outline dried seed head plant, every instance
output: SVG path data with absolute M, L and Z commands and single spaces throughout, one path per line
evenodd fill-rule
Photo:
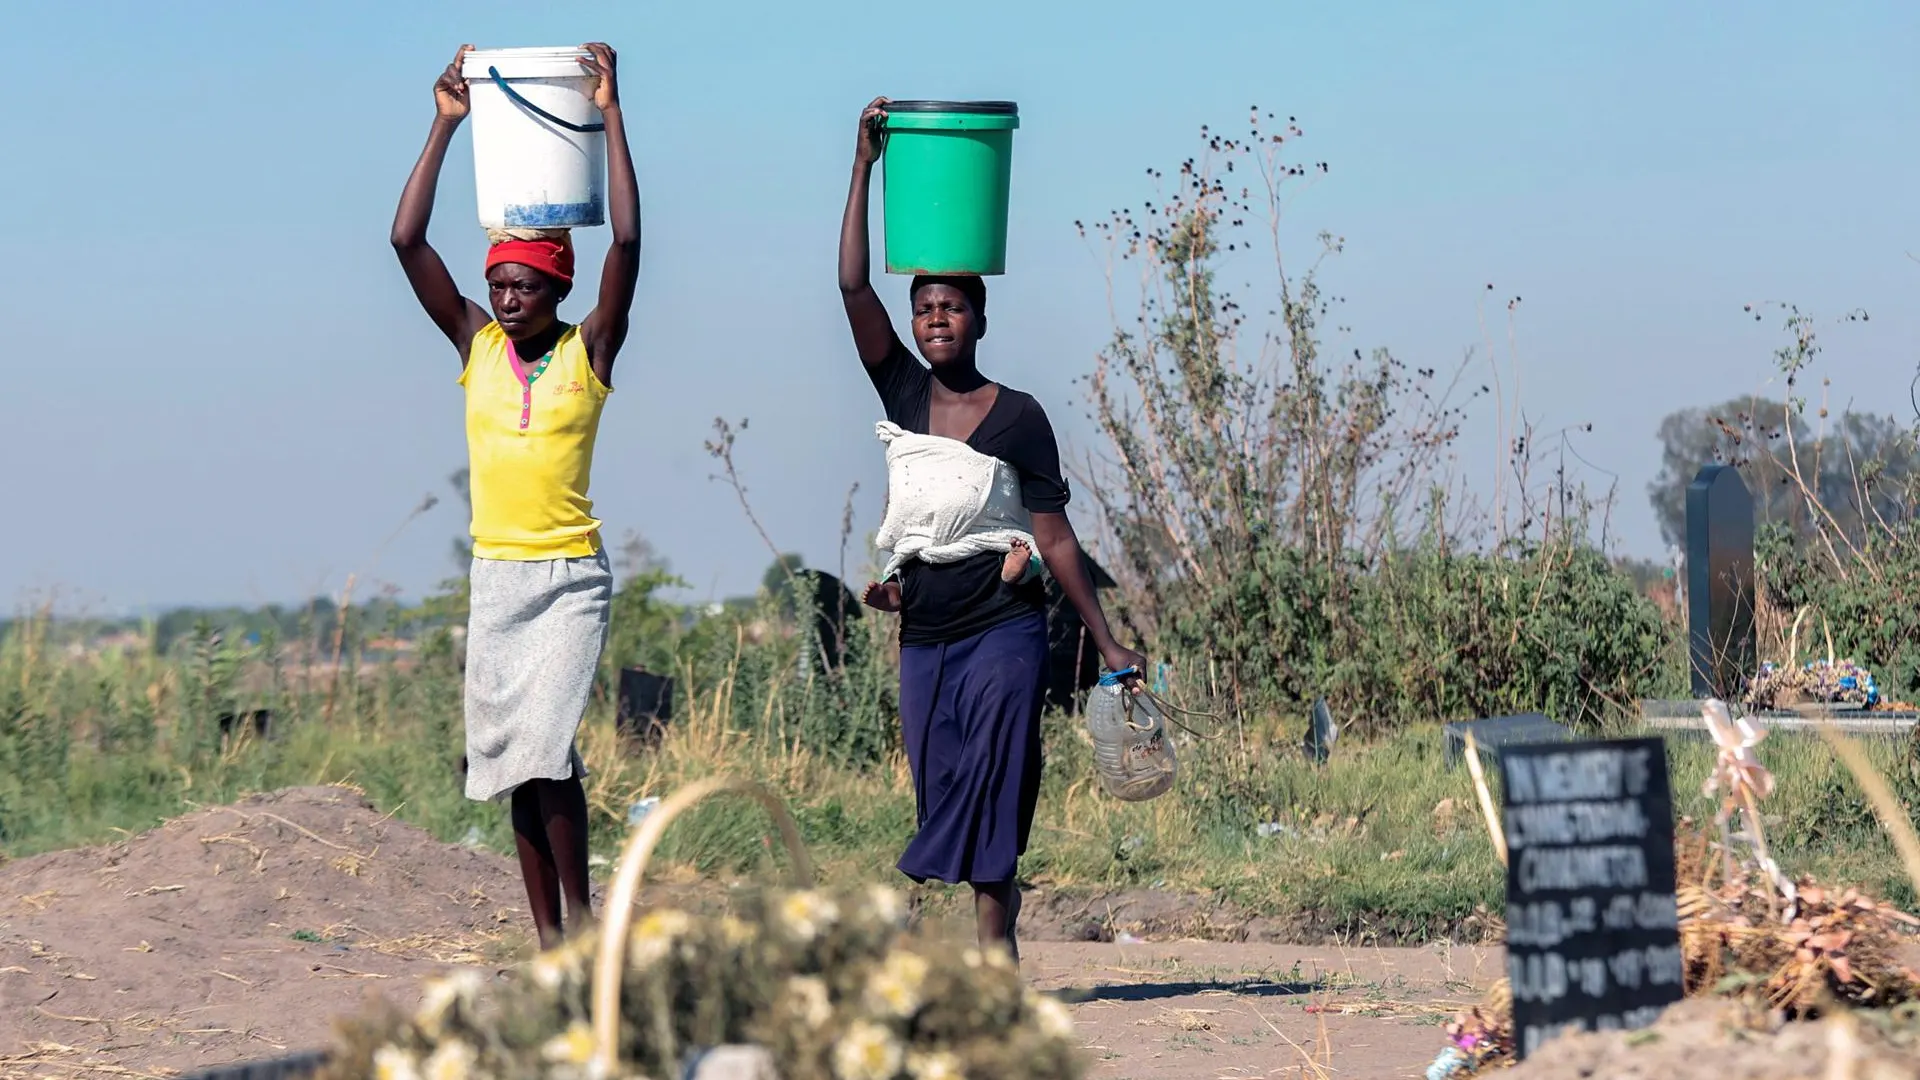
M 714 1047 L 752 1045 L 766 1049 L 785 1080 L 893 1080 L 904 1077 L 1023 1077 L 1066 1080 L 1084 1075 L 1087 1065 L 1065 1006 L 1026 987 L 1007 955 L 904 932 L 908 904 L 900 894 L 878 886 L 839 892 L 742 890 L 729 913 L 714 917 L 658 908 L 640 917 L 630 930 L 619 997 L 619 1058 L 628 1075 L 658 1078 L 684 1076 L 689 1062 Z M 588 986 L 599 938 L 590 934 L 538 957 L 512 980 L 487 980 L 471 968 L 429 984 L 412 1016 L 378 1006 L 342 1025 L 338 1048 L 322 1074 L 334 1078 L 588 1077 L 595 1075 Z
M 1155 198 L 1077 227 L 1107 260 L 1109 302 L 1116 331 L 1086 379 L 1086 398 L 1104 449 L 1078 472 L 1101 512 L 1101 547 L 1121 587 L 1115 606 L 1132 631 L 1187 668 L 1186 691 L 1213 694 L 1235 714 L 1310 700 L 1323 691 L 1363 714 L 1363 729 L 1386 708 L 1412 711 L 1399 672 L 1410 658 L 1382 635 L 1410 606 L 1379 594 L 1384 571 L 1411 544 L 1437 556 L 1439 572 L 1491 551 L 1507 563 L 1475 566 L 1491 590 L 1534 597 L 1527 618 L 1543 593 L 1577 593 L 1567 604 L 1629 602 L 1583 583 L 1591 502 L 1576 488 L 1565 463 L 1576 424 L 1543 439 L 1503 392 L 1502 461 L 1491 504 L 1476 504 L 1459 473 L 1458 443 L 1471 406 L 1495 390 L 1467 378 L 1470 366 L 1494 360 L 1470 350 L 1454 370 L 1409 365 L 1390 352 L 1329 345 L 1353 332 L 1336 321 L 1342 300 L 1322 290 L 1321 271 L 1345 240 L 1322 231 L 1314 258 L 1297 272 L 1290 262 L 1285 214 L 1297 196 L 1332 171 L 1325 161 L 1303 162 L 1295 152 L 1306 136 L 1295 119 L 1254 108 L 1242 135 L 1201 128 L 1202 150 L 1169 172 L 1147 169 Z M 1632 612 L 1624 667 L 1639 672 L 1652 664 L 1650 616 Z M 1222 278 L 1245 270 L 1264 283 L 1235 291 Z M 1398 652 L 1399 660 L 1378 670 L 1360 671 L 1367 656 Z M 1533 466 L 1557 455 L 1549 483 L 1535 484 Z M 1570 678 L 1563 696 L 1600 694 Z M 1516 624 L 1493 651 L 1529 637 Z M 1459 684 L 1494 686 L 1491 669 Z

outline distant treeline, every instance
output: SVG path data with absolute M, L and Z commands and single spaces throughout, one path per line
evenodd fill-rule
M 165 653 L 202 632 L 232 643 L 277 644 L 284 648 L 298 647 L 302 642 L 331 648 L 341 620 L 341 607 L 333 598 L 319 597 L 297 606 L 271 604 L 254 609 L 235 606 L 173 608 L 155 617 L 110 619 L 93 617 L 57 618 L 42 625 L 44 633 L 55 643 L 88 642 L 129 633 L 147 636 L 156 652 Z M 385 597 L 351 604 L 342 643 L 351 649 L 377 638 L 411 639 L 437 622 L 418 609 Z M 22 630 L 23 618 L 0 618 L 0 640 Z

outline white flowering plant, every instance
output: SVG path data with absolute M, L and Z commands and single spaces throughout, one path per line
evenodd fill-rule
M 905 930 L 905 903 L 893 890 L 873 888 L 838 895 L 812 891 L 773 891 L 740 895 L 726 914 L 704 917 L 666 908 L 641 914 L 629 933 L 620 1007 L 620 1059 L 627 1076 L 672 1080 L 704 1049 L 742 1043 L 766 1048 L 783 1080 L 960 1080 L 1018 1076 L 1041 1080 L 1079 1078 L 1086 1072 L 1067 1008 L 1026 988 L 1006 953 L 934 940 Z M 324 1073 L 335 1080 L 475 1080 L 512 1077 L 588 1080 L 592 1046 L 589 981 L 600 939 L 592 934 L 537 957 L 511 979 L 488 981 L 468 970 L 429 985 L 412 1016 L 384 1008 L 346 1022 Z

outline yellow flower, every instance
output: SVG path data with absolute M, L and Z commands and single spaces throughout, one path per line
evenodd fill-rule
M 1075 1023 L 1069 1010 L 1056 999 L 1028 992 L 1028 1004 L 1035 1016 L 1039 1028 L 1047 1035 L 1064 1040 L 1073 1038 L 1075 1031 Z
M 894 926 L 904 926 L 907 919 L 908 911 L 905 901 L 898 891 L 879 885 L 873 885 L 868 890 L 868 902 L 879 919 Z
M 892 1080 L 900 1071 L 904 1055 L 902 1046 L 890 1031 L 879 1025 L 866 1021 L 856 1021 L 835 1044 L 833 1055 L 833 1070 L 838 1080 Z
M 953 1054 L 946 1052 L 934 1052 L 926 1054 L 913 1054 L 908 1056 L 906 1061 L 908 1074 L 915 1080 L 965 1080 L 965 1074 L 958 1059 Z
M 662 909 L 652 911 L 642 918 L 635 928 L 635 933 L 645 937 L 678 937 L 692 928 L 693 920 L 686 912 L 675 909 Z
M 559 949 L 568 959 L 570 965 L 577 970 L 585 971 L 590 968 L 598 953 L 599 941 L 598 935 L 580 935 L 570 939 Z
M 634 926 L 629 935 L 627 960 L 630 966 L 645 967 L 656 963 L 668 955 L 676 938 L 691 929 L 693 921 L 684 911 L 668 909 L 651 911 Z
M 565 982 L 569 973 L 566 958 L 557 952 L 543 952 L 535 957 L 530 963 L 530 973 L 535 984 L 542 989 L 549 992 L 557 992 Z
M 415 1060 L 412 1054 L 391 1046 L 381 1046 L 374 1054 L 373 1059 L 375 1080 L 420 1080 Z
M 813 891 L 801 891 L 788 894 L 780 905 L 780 919 L 789 934 L 802 943 L 813 941 L 839 918 L 838 906 L 832 901 Z
M 815 977 L 798 976 L 789 978 L 787 986 L 789 994 L 794 998 L 793 1013 L 809 1028 L 818 1029 L 825 1025 L 831 1017 L 831 1006 L 827 986 L 821 979 Z
M 594 1052 L 594 1039 L 591 1029 L 584 1023 L 575 1020 L 564 1032 L 549 1039 L 542 1047 L 542 1057 L 555 1064 L 582 1065 L 590 1060 Z
M 424 1067 L 424 1080 L 466 1080 L 477 1058 L 476 1052 L 463 1041 L 451 1040 L 442 1044 L 426 1061 Z
M 921 990 L 930 965 L 925 958 L 915 953 L 899 950 L 889 954 L 882 966 L 869 977 L 865 992 L 866 1008 L 872 1012 L 906 1019 L 916 1014 L 924 1002 Z
M 930 964 L 926 957 L 918 953 L 899 948 L 889 953 L 884 962 L 883 969 L 906 981 L 917 990 L 930 970 Z
M 722 917 L 720 926 L 725 940 L 730 946 L 739 947 L 752 942 L 758 934 L 755 927 L 731 915 Z
M 467 968 L 444 978 L 430 981 L 424 989 L 421 1003 L 416 1013 L 416 1023 L 429 1038 L 438 1039 L 443 1035 L 448 1015 L 456 1004 L 471 1004 L 482 983 L 479 973 Z

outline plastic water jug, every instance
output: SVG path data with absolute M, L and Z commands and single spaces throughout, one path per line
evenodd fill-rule
M 1167 736 L 1165 719 L 1150 699 L 1132 692 L 1119 681 L 1130 672 L 1104 674 L 1089 694 L 1084 716 L 1093 744 L 1096 774 L 1109 794 L 1126 802 L 1142 802 L 1158 797 L 1173 787 L 1177 766 L 1173 747 Z

